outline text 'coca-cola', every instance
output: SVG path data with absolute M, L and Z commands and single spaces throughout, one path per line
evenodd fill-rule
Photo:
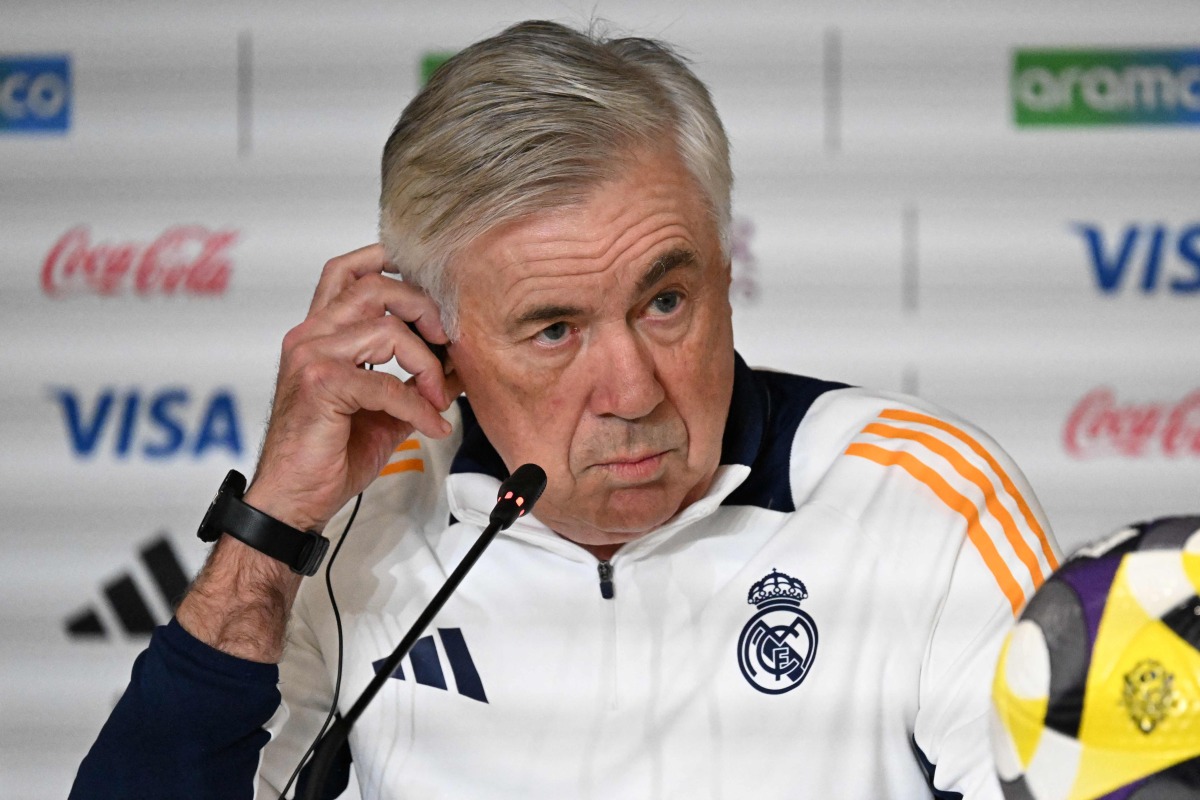
M 131 293 L 143 296 L 160 295 L 181 295 L 210 296 L 223 294 L 228 288 L 232 271 L 231 250 L 240 234 L 233 230 L 214 230 L 198 225 L 171 226 L 150 243 L 92 243 L 88 226 L 81 225 L 68 230 L 51 248 L 42 267 L 41 282 L 44 293 L 54 297 L 83 293 L 111 296 Z
M 1102 386 L 1086 394 L 1069 414 L 1063 433 L 1063 442 L 1066 452 L 1074 458 L 1083 459 L 1110 456 L 1132 458 L 1157 456 L 1176 457 L 1200 457 L 1200 389 L 1192 391 L 1177 402 L 1148 402 L 1119 404 L 1114 390 Z

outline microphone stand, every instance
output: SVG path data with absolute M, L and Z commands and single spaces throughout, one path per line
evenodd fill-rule
M 546 475 L 537 465 L 526 464 L 518 469 L 500 488 L 501 496 L 487 526 L 374 676 L 347 714 L 337 719 L 321 739 L 307 768 L 311 770 L 306 783 L 303 800 L 318 800 L 336 755 L 347 740 L 351 728 L 443 606 L 500 530 L 506 529 L 521 515 L 531 510 L 545 486 Z

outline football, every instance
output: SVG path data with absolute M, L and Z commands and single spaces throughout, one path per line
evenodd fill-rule
M 1200 797 L 1200 596 L 1200 516 L 1166 518 L 1128 528 L 1073 555 L 1034 595 L 1003 644 L 994 680 L 991 731 L 997 771 L 1006 800 L 1161 800 Z

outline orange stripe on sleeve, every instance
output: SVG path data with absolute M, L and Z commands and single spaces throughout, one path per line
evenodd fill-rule
M 380 477 L 401 472 L 412 471 L 424 472 L 424 466 L 423 459 L 417 458 L 400 460 L 387 464 L 380 473 Z
M 403 441 L 395 448 L 394 452 L 400 452 L 420 449 L 420 441 L 414 438 L 410 438 Z
M 1015 617 L 1024 603 L 1024 593 L 981 525 L 976 505 L 953 489 L 939 474 L 909 453 L 891 451 L 878 446 L 864 443 L 853 443 L 845 451 L 846 455 L 861 457 L 884 466 L 899 466 L 928 488 L 951 509 L 961 515 L 966 520 L 968 537 L 975 546 L 1009 602 Z
M 904 439 L 916 442 L 948 461 L 958 474 L 975 485 L 983 494 L 987 508 L 1000 523 L 1008 541 L 1028 571 L 1035 589 L 1045 581 L 1034 553 L 1022 536 L 1009 512 L 997 498 L 994 485 L 985 474 L 966 460 L 957 450 L 929 433 L 900 428 L 880 423 L 872 423 L 865 428 L 864 432 L 894 439 Z
M 975 453 L 983 459 L 1000 479 L 1003 487 L 1015 500 L 1028 526 L 1037 536 L 1043 554 L 1051 570 L 1057 569 L 1059 564 L 1050 546 L 1046 535 L 1032 511 L 1005 471 L 990 453 L 977 440 L 958 428 L 942 420 L 924 414 L 896 409 L 886 409 L 879 415 L 881 418 L 925 424 L 948 433 L 964 443 Z

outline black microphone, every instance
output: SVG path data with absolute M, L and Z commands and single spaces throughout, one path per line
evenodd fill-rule
M 500 530 L 504 530 L 511 526 L 516 519 L 528 512 L 539 499 L 546 486 L 547 477 L 543 469 L 535 464 L 529 463 L 521 466 L 501 485 L 496 505 L 490 515 L 490 523 L 498 525 Z
M 521 516 L 530 512 L 545 488 L 547 479 L 544 469 L 534 464 L 525 464 L 518 468 L 500 487 L 497 503 L 483 532 L 393 651 L 381 665 L 374 677 L 344 717 L 338 717 L 317 745 L 312 760 L 303 798 L 313 800 L 320 798 L 335 756 L 346 741 L 351 728 L 403 659 L 498 532 L 508 528 Z

